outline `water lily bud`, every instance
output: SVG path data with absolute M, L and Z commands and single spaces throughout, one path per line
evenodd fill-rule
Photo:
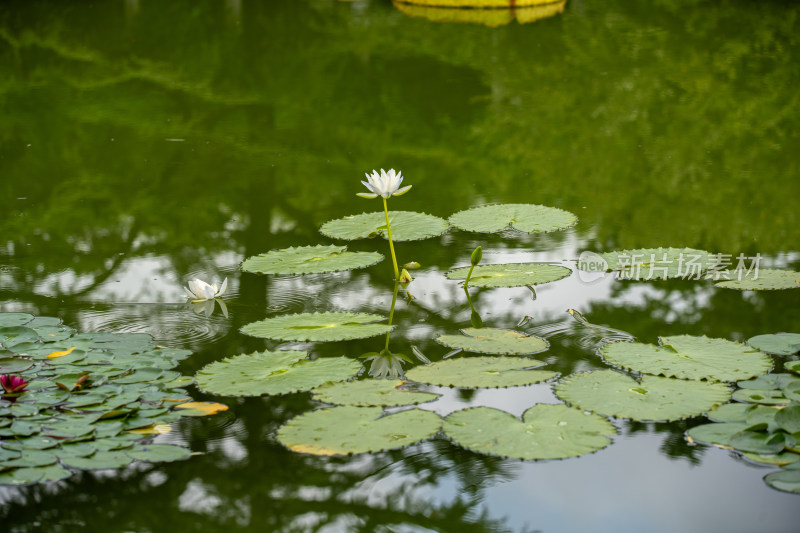
M 480 263 L 480 262 L 482 258 L 482 248 L 483 247 L 479 246 L 472 252 L 471 257 L 471 266 L 475 266 Z
M 419 262 L 413 261 L 409 262 L 404 265 L 403 265 L 405 269 L 410 269 L 408 270 L 415 269 L 419 269 L 421 265 L 420 264 Z
M 398 282 L 403 283 L 410 283 L 412 280 L 412 278 L 406 269 L 402 269 Z

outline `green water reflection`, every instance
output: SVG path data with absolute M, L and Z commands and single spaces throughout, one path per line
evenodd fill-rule
M 238 334 L 239 327 L 269 314 L 342 308 L 385 313 L 392 299 L 388 263 L 361 272 L 280 280 L 237 273 L 239 260 L 272 249 L 325 242 L 316 229 L 327 220 L 376 208 L 355 196 L 362 173 L 382 166 L 399 168 L 415 188 L 391 207 L 446 215 L 484 202 L 532 202 L 569 209 L 582 219 L 574 230 L 543 236 L 507 238 L 454 232 L 440 240 L 398 245 L 399 260 L 423 263 L 410 289 L 418 300 L 398 302 L 392 343 L 415 345 L 433 360 L 445 353 L 433 334 L 470 326 L 471 309 L 458 285 L 445 283 L 441 270 L 469 263 L 469 253 L 480 244 L 489 263 L 492 250 L 544 259 L 568 259 L 585 249 L 677 246 L 762 256 L 781 267 L 797 268 L 800 122 L 800 11 L 790 2 L 569 1 L 563 13 L 531 24 L 496 27 L 438 23 L 405 15 L 388 1 L 126 1 L 99 2 L 4 1 L 0 7 L 0 189 L 6 202 L 0 214 L 0 308 L 57 316 L 76 329 L 151 332 L 159 341 L 198 352 L 181 367 L 185 374 L 223 356 L 275 346 Z M 381 530 L 436 531 L 564 530 L 581 526 L 569 512 L 570 503 L 611 530 L 669 530 L 783 531 L 798 515 L 795 498 L 764 488 L 760 471 L 710 449 L 687 446 L 681 434 L 698 420 L 672 424 L 620 423 L 622 435 L 609 451 L 569 462 L 524 464 L 470 454 L 439 440 L 399 451 L 348 459 L 322 459 L 289 453 L 273 440 L 278 425 L 315 405 L 306 394 L 234 402 L 228 416 L 184 422 L 171 436 L 206 454 L 175 465 L 140 466 L 116 476 L 82 476 L 52 487 L 33 487 L 6 494 L 3 513 L 15 531 L 213 531 Z M 532 296 L 526 289 L 474 291 L 472 303 L 487 327 L 514 327 L 526 314 L 534 317 L 521 330 L 547 335 L 552 347 L 540 357 L 563 374 L 602 366 L 594 348 L 601 340 L 563 313 L 572 306 L 592 321 L 628 331 L 646 343 L 676 332 L 735 338 L 798 328 L 796 291 L 744 294 L 686 281 L 586 286 L 567 280 Z M 670 496 L 679 515 L 721 508 L 696 522 L 643 523 L 626 501 L 609 502 L 599 496 L 607 482 L 622 493 L 638 476 L 624 473 L 614 484 L 597 472 L 627 467 L 624 454 L 637 454 L 662 485 L 630 496 L 645 510 Z M 179 302 L 180 285 L 195 274 L 205 279 L 231 277 L 230 318 L 197 316 L 184 306 L 119 306 L 119 302 Z M 499 392 L 449 392 L 442 412 L 482 400 L 518 413 L 535 401 L 555 401 L 546 385 Z M 314 346 L 318 355 L 360 355 L 380 348 L 381 340 Z M 503 496 L 505 486 L 533 496 L 529 507 Z M 384 242 L 356 241 L 349 249 L 387 252 Z M 552 501 L 537 488 L 542 476 L 554 481 Z

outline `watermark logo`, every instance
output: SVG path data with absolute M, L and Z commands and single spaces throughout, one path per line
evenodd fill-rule
M 599 281 L 605 277 L 610 269 L 608 263 L 603 257 L 596 253 L 588 251 L 584 251 L 580 255 L 577 262 L 578 272 L 578 279 L 585 284 L 591 284 Z
M 709 254 L 681 253 L 676 256 L 665 253 L 619 253 L 615 258 L 615 262 L 612 266 L 601 256 L 595 252 L 583 251 L 577 260 L 578 276 L 581 281 L 588 284 L 597 282 L 610 273 L 617 279 L 640 280 L 646 281 L 658 279 L 682 279 L 723 281 L 728 280 L 758 280 L 761 257 L 759 253 L 751 258 L 740 253 L 736 258 L 735 268 L 732 254 Z

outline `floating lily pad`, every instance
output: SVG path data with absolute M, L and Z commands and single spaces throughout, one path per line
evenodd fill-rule
M 780 390 L 792 383 L 800 383 L 800 377 L 789 373 L 778 373 L 774 374 L 765 374 L 749 380 L 736 382 L 738 387 L 748 389 L 773 390 Z
M 578 261 L 578 269 L 590 271 L 601 271 L 614 272 L 619 279 L 640 280 L 647 280 L 677 278 L 700 279 L 705 272 L 715 263 L 714 255 L 706 251 L 688 248 L 644 248 L 609 252 L 600 254 L 601 261 Z
M 132 462 L 134 459 L 122 451 L 96 451 L 93 455 L 86 457 L 66 457 L 62 458 L 62 462 L 68 467 L 85 470 L 112 469 L 124 467 Z
M 717 423 L 705 424 L 693 427 L 687 432 L 687 436 L 696 441 L 707 444 L 730 447 L 730 440 L 732 436 L 748 428 L 749 424 L 742 422 L 725 422 Z
M 239 355 L 209 364 L 197 373 L 196 378 L 198 387 L 207 392 L 220 395 L 239 396 L 278 395 L 310 390 L 330 381 L 343 381 L 355 376 L 362 367 L 360 363 L 346 357 L 322 358 L 312 361 L 306 359 L 307 353 L 300 351 L 282 351 L 272 352 L 266 351 L 243 355 Z
M 187 459 L 192 454 L 189 450 L 180 446 L 165 444 L 137 444 L 131 449 L 126 451 L 127 455 L 137 460 L 153 462 L 170 462 Z
M 345 246 L 323 246 L 292 247 L 280 250 L 275 250 L 249 258 L 242 263 L 242 271 L 263 274 L 306 274 L 335 272 L 367 267 L 376 264 L 382 260 L 383 256 L 376 252 L 347 252 Z
M 456 349 L 460 349 L 471 352 L 510 355 L 534 354 L 546 350 L 549 346 L 546 340 L 535 336 L 528 336 L 522 333 L 511 330 L 491 328 L 468 328 L 460 330 L 464 335 L 440 335 L 436 340 L 445 346 Z
M 794 469 L 784 468 L 780 471 L 769 474 L 764 477 L 765 482 L 771 487 L 782 491 L 800 494 L 800 469 Z
M 544 362 L 526 358 L 508 357 L 473 357 L 443 360 L 429 365 L 416 366 L 407 372 L 408 379 L 422 383 L 443 386 L 470 388 L 493 388 L 519 386 L 537 383 L 556 377 L 556 372 L 531 369 L 545 365 Z
M 55 455 L 49 451 L 22 449 L 20 455 L 20 457 L 4 462 L 4 467 L 35 467 L 51 465 L 56 463 L 57 459 Z
M 777 411 L 775 414 L 775 421 L 780 428 L 790 433 L 795 433 L 800 432 L 800 404 L 793 404 Z
M 539 285 L 563 279 L 571 274 L 571 269 L 558 265 L 531 263 L 514 263 L 512 264 L 478 265 L 474 269 L 469 282 L 470 286 L 486 288 L 505 287 L 517 287 L 533 285 Z M 462 267 L 447 271 L 446 278 L 453 280 L 464 280 L 469 273 L 470 267 Z
M 793 446 L 797 442 L 792 437 L 783 432 L 771 433 L 745 430 L 730 436 L 729 445 L 738 451 L 749 452 L 764 455 L 772 455 L 781 452 L 784 448 Z
M 0 359 L 0 374 L 12 374 L 22 372 L 30 368 L 34 364 L 30 360 L 19 357 L 5 357 Z
M 628 376 L 612 370 L 599 370 L 570 376 L 555 386 L 556 395 L 569 404 L 604 415 L 643 421 L 668 421 L 691 417 L 704 413 L 717 404 L 726 403 L 730 398 L 730 390 L 725 384 L 710 382 L 688 381 L 657 376 L 642 376 L 640 383 Z
M 600 353 L 607 362 L 628 369 L 643 373 L 688 379 L 705 379 L 719 381 L 738 381 L 768 372 L 772 365 L 770 358 L 764 354 L 742 344 L 721 339 L 684 335 L 660 338 L 661 346 L 640 343 L 618 342 L 607 344 L 600 349 Z
M 476 407 L 457 411 L 446 417 L 443 427 L 445 435 L 464 448 L 480 453 L 528 460 L 545 459 L 560 459 L 579 456 L 602 449 L 611 443 L 609 436 L 617 434 L 615 427 L 603 417 L 561 405 L 538 404 L 525 411 L 521 420 L 505 411 L 487 407 Z
M 789 452 L 783 452 L 773 455 L 764 455 L 746 452 L 745 451 L 742 455 L 749 460 L 759 463 L 775 465 L 781 466 L 795 463 L 800 461 L 800 454 Z
M 400 388 L 408 382 L 401 380 L 368 379 L 364 380 L 326 384 L 312 391 L 316 400 L 337 405 L 368 406 L 393 406 L 417 404 L 434 400 L 440 396 L 439 394 L 406 390 Z
M 34 330 L 44 343 L 64 341 L 75 333 L 74 329 L 64 325 L 46 325 L 35 327 L 30 324 L 25 325 Z
M 26 313 L 0 313 L 0 328 L 13 327 L 21 326 L 24 324 L 28 323 L 34 319 L 34 316 Z
M 257 337 L 280 340 L 309 341 L 334 341 L 366 338 L 388 333 L 394 326 L 376 323 L 385 320 L 381 315 L 362 313 L 332 312 L 323 313 L 309 313 L 286 315 L 279 316 L 248 324 L 241 328 L 242 333 Z
M 796 374 L 800 374 L 800 361 L 792 361 L 784 364 L 784 369 L 788 370 Z
M 435 413 L 418 409 L 413 409 L 383 416 L 381 407 L 340 406 L 315 410 L 296 417 L 280 428 L 277 435 L 278 440 L 288 448 L 296 452 L 320 455 L 345 455 L 401 448 L 418 442 L 434 435 L 440 430 L 442 422 L 440 417 Z
M 439 236 L 446 232 L 449 226 L 447 221 L 438 217 L 423 213 L 404 211 L 388 211 L 393 242 L 420 240 Z M 325 236 L 336 239 L 353 240 L 377 236 L 387 237 L 385 213 L 381 212 L 365 213 L 334 220 L 327 222 L 321 226 L 320 231 Z
M 776 334 L 767 334 L 755 336 L 747 340 L 748 344 L 766 353 L 780 355 L 791 355 L 800 352 L 800 334 L 796 333 L 778 333 Z
M 790 399 L 786 398 L 781 390 L 742 389 L 738 389 L 733 394 L 733 399 L 738 401 L 752 403 L 767 405 L 785 405 L 789 403 Z
M 39 340 L 38 334 L 32 329 L 21 326 L 16 327 L 6 327 L 0 328 L 0 344 L 7 349 L 16 345 L 24 343 L 35 342 Z
M 730 273 L 731 280 L 721 281 L 715 284 L 716 287 L 742 290 L 776 290 L 800 288 L 800 273 L 792 271 L 775 269 L 759 269 L 756 276 L 755 270 L 752 274 L 746 276 L 742 274 L 742 279 L 739 280 L 735 271 Z
M 516 230 L 529 233 L 548 232 L 565 229 L 576 224 L 578 219 L 573 213 L 557 208 L 532 204 L 496 204 L 476 207 L 457 212 L 450 216 L 449 221 L 452 225 L 466 231 L 489 233 L 497 232 L 510 227 Z

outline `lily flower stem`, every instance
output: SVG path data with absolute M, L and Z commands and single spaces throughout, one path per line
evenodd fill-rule
M 393 316 L 395 308 L 399 287 L 399 283 L 396 282 L 394 288 L 392 302 L 388 319 L 388 325 L 392 325 Z M 387 332 L 384 351 L 388 352 L 390 336 L 391 332 Z
M 465 291 L 471 278 L 472 273 L 474 269 L 475 265 L 471 265 L 463 285 L 465 289 Z
M 384 196 L 383 200 L 383 204 L 386 221 L 387 232 L 389 243 L 393 264 L 395 280 L 399 280 L 400 276 L 397 263 L 392 237 L 389 218 L 387 200 Z

